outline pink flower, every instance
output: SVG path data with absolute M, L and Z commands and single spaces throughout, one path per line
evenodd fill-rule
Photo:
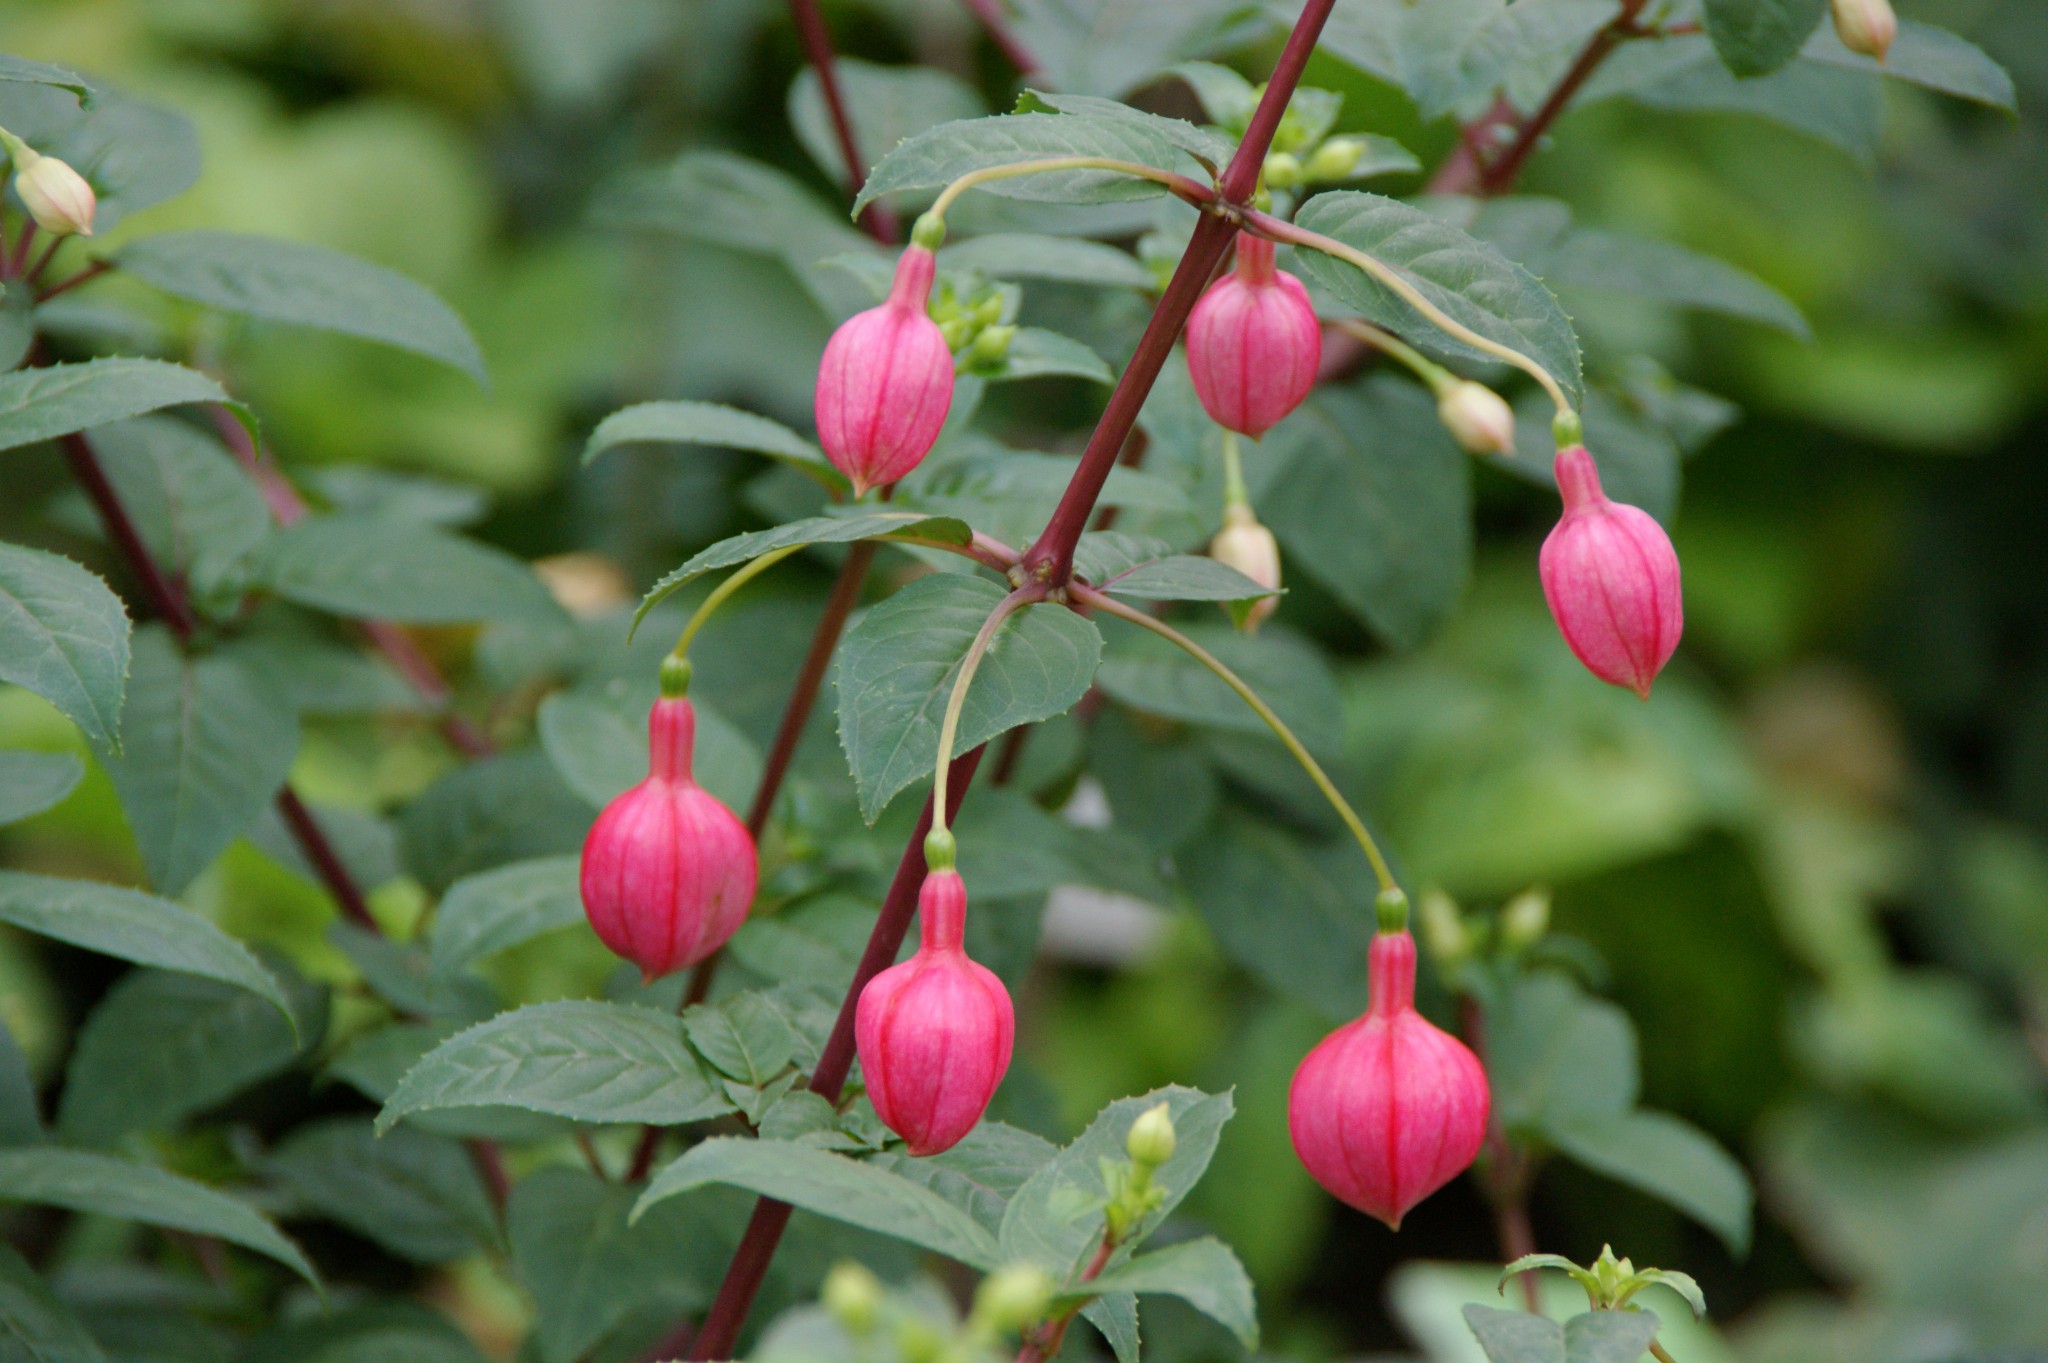
M 820 440 L 832 463 L 851 479 L 857 496 L 869 487 L 895 482 L 916 467 L 935 442 L 950 408 L 954 379 L 954 360 L 940 327 L 928 316 L 926 301 L 936 271 L 934 252 L 913 244 L 900 258 L 890 296 L 884 303 L 846 320 L 833 334 L 825 349 L 815 394 L 815 414 Z
M 869 1096 L 882 1122 L 904 1139 L 913 1155 L 931 1155 L 952 1147 L 976 1125 L 1006 1073 L 1014 1044 L 1014 1014 L 1008 991 L 993 973 L 967 957 L 963 946 L 966 891 L 957 871 L 928 872 L 919 895 L 920 945 L 913 957 L 880 973 L 865 987 L 858 1002 L 855 1026 L 856 1044 Z
M 1409 1209 L 1464 1170 L 1476 1156 L 1485 1136 L 1489 1106 L 1488 1083 L 1479 1061 L 1465 1045 L 1425 1020 L 1412 1006 L 1417 954 L 1412 937 L 1403 931 L 1376 935 L 1369 952 L 1370 1009 L 1363 1017 L 1333 1032 L 1307 1055 L 1296 1071 L 1289 1096 L 1289 1124 L 1296 1152 L 1309 1173 L 1332 1195 L 1396 1229 Z
M 1559 451 L 1554 470 L 1565 508 L 1561 519 L 1546 539 L 1540 554 L 1540 574 L 1546 599 L 1567 644 L 1578 659 L 1599 678 L 1647 697 L 1654 679 L 1675 651 L 1683 626 L 1679 562 L 1666 533 L 1652 517 L 1638 508 L 1610 501 L 1602 491 L 1593 458 L 1581 444 Z
M 1235 270 L 1211 286 L 1195 306 L 1187 325 L 1187 357 L 1197 396 L 1212 419 L 1229 429 L 1257 439 L 1298 406 L 1314 383 L 1321 356 L 1321 329 L 1301 281 L 1275 268 L 1273 243 L 1242 233 L 1237 237 Z
M 580 889 L 589 921 L 608 948 L 639 965 L 648 981 L 702 961 L 725 943 L 744 921 L 754 895 L 757 872 L 755 843 L 732 811 L 691 779 L 695 712 L 687 698 L 658 699 L 650 713 L 650 773 L 647 779 L 617 797 L 600 814 L 584 842 Z

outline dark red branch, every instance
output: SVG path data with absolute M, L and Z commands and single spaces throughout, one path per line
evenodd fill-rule
M 86 283 L 111 269 L 111 263 L 105 260 L 96 260 L 79 271 L 40 293 L 38 302 L 45 302 Z M 38 272 L 47 262 L 47 257 L 37 265 Z M 52 243 L 52 250 L 62 242 Z
M 1009 17 L 1003 10 L 1001 0 L 963 0 L 963 6 L 976 16 L 983 26 L 992 42 L 1023 79 L 1029 79 L 1038 75 L 1041 68 L 1035 57 L 1015 36 L 1010 27 Z
M 198 623 L 183 594 L 150 553 L 85 434 L 73 432 L 58 439 L 70 469 L 94 507 L 111 542 L 129 566 L 151 606 L 181 642 L 191 639 Z
M 789 10 L 808 60 L 817 74 L 820 88 L 846 169 L 850 190 L 856 197 L 866 179 L 867 165 L 859 150 L 838 77 L 835 51 L 816 0 L 790 0 Z M 892 210 L 879 202 L 868 205 L 860 220 L 875 240 L 887 245 L 897 239 L 899 227 Z

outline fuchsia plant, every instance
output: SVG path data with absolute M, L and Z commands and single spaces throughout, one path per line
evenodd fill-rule
M 1663 528 L 1641 509 L 1611 501 L 1604 495 L 1593 459 L 1582 444 L 1561 449 L 1554 462 L 1565 513 L 1545 541 L 1540 555 L 1540 573 L 1546 599 L 1569 648 L 1597 677 L 1647 698 L 1653 681 L 1676 649 L 1683 627 L 1679 561 Z
M 1322 352 L 1321 328 L 1302 282 L 1275 266 L 1273 242 L 1245 234 L 1237 238 L 1234 269 L 1207 290 L 1187 321 L 1187 359 L 1197 394 L 1209 416 L 1227 429 L 1256 439 L 1298 407 L 1314 384 Z
M 936 272 L 936 258 L 931 248 L 915 243 L 902 252 L 888 300 L 841 323 L 828 342 L 820 368 L 815 397 L 815 412 L 820 441 L 833 464 L 853 482 L 855 494 L 898 480 L 915 468 L 929 451 L 944 424 L 952 399 L 955 363 L 940 327 L 927 313 L 927 300 Z

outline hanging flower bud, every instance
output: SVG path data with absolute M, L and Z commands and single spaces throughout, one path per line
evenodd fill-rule
M 966 892 L 958 872 L 947 869 L 928 872 L 919 896 L 920 945 L 913 957 L 878 974 L 860 993 L 855 1020 L 856 1044 L 869 1096 L 882 1122 L 904 1139 L 913 1155 L 941 1153 L 961 1140 L 978 1122 L 1008 1069 L 1014 1042 L 1014 1010 L 1007 990 L 994 974 L 968 957 L 963 947 Z
M 1211 542 L 1210 557 L 1233 569 L 1260 586 L 1276 591 L 1282 586 L 1279 548 L 1271 531 L 1256 519 L 1248 505 L 1232 502 L 1226 509 L 1226 524 Z M 1277 609 L 1279 596 L 1268 595 L 1245 602 L 1225 603 L 1239 628 L 1248 633 L 1256 631 Z
M 654 704 L 650 717 L 650 773 L 647 779 L 615 798 L 599 815 L 586 838 L 581 863 L 581 895 L 592 927 L 611 950 L 640 966 L 647 981 L 698 963 L 722 946 L 744 921 L 756 888 L 756 848 L 745 827 L 726 806 L 691 778 L 695 714 L 687 698 L 665 696 Z
M 1298 406 L 1314 383 L 1321 356 L 1321 330 L 1305 288 L 1297 278 L 1275 267 L 1273 243 L 1247 234 L 1237 237 L 1235 270 L 1214 284 L 1197 303 L 1187 325 L 1187 356 L 1194 385 L 1204 409 L 1219 425 L 1248 436 L 1259 437 Z
M 1292 1079 L 1288 1119 L 1295 1150 L 1309 1173 L 1335 1197 L 1397 1229 L 1407 1211 L 1471 1164 L 1484 1140 L 1489 1108 L 1489 1086 L 1479 1061 L 1467 1047 L 1420 1015 L 1412 1006 L 1417 956 L 1412 936 L 1404 931 L 1376 934 L 1369 952 L 1370 1011 L 1327 1036 L 1302 1062 Z
M 827 342 L 816 387 L 815 414 L 820 441 L 832 463 L 851 479 L 857 496 L 868 488 L 896 481 L 915 468 L 934 444 L 950 408 L 954 379 L 953 357 L 945 335 L 928 314 L 926 304 L 937 266 L 933 250 L 914 244 L 902 253 L 888 300 L 843 322 Z
M 58 158 L 41 154 L 11 134 L 3 134 L 0 139 L 16 170 L 15 189 L 31 217 L 41 229 L 56 235 L 91 235 L 96 207 L 95 194 L 88 182 L 69 164 Z
M 1832 0 L 1832 17 L 1837 34 L 1844 46 L 1851 50 L 1883 62 L 1898 33 L 1898 21 L 1889 0 Z
M 1557 453 L 1554 470 L 1564 506 L 1563 516 L 1547 538 L 1540 553 L 1540 573 L 1546 600 L 1571 651 L 1597 677 L 1647 698 L 1652 682 L 1677 647 L 1683 625 L 1679 561 L 1665 532 L 1651 516 L 1635 507 L 1613 502 L 1603 494 L 1594 461 L 1583 445 L 1571 445 Z
M 1438 411 L 1441 422 L 1468 453 L 1512 455 L 1514 447 L 1515 423 L 1513 414 L 1505 400 L 1485 385 L 1466 380 L 1452 380 L 1439 395 Z
M 1342 180 L 1351 176 L 1363 159 L 1367 147 L 1363 141 L 1352 138 L 1336 138 L 1324 142 L 1311 156 L 1304 169 L 1304 177 L 1310 182 L 1329 182 Z

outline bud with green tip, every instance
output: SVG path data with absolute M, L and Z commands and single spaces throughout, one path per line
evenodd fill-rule
M 1470 960 L 1475 952 L 1477 945 L 1454 900 L 1442 890 L 1434 888 L 1423 892 L 1419 905 L 1421 935 L 1439 969 L 1448 972 Z
M 848 1333 L 858 1337 L 870 1333 L 876 1325 L 885 1290 L 872 1272 L 855 1262 L 844 1261 L 834 1265 L 823 1282 L 822 1305 Z
M 90 185 L 75 169 L 61 159 L 41 154 L 17 137 L 0 128 L 0 147 L 4 147 L 16 170 L 15 189 L 29 215 L 41 229 L 56 235 L 92 235 L 97 200 Z
M 1285 190 L 1297 187 L 1303 183 L 1303 167 L 1298 158 L 1286 152 L 1275 152 L 1266 157 L 1263 167 L 1263 183 L 1268 190 Z
M 1501 910 L 1499 922 L 1501 944 L 1511 952 L 1524 951 L 1548 931 L 1551 911 L 1551 894 L 1546 888 L 1532 888 L 1513 898 Z
M 1305 167 L 1306 178 L 1312 182 L 1325 182 L 1342 180 L 1349 177 L 1362 160 L 1366 149 L 1364 142 L 1349 138 L 1336 138 L 1324 142 L 1310 158 Z
M 1176 1150 L 1177 1137 L 1168 1104 L 1162 1102 L 1140 1115 L 1134 1122 L 1127 1135 L 1126 1150 L 1136 1164 L 1156 1169 L 1168 1162 Z
M 984 1279 L 976 1291 L 970 1321 L 970 1330 L 985 1337 L 1013 1333 L 1042 1318 L 1050 1307 L 1054 1285 L 1049 1275 L 1037 1265 L 1021 1264 L 1000 1270 Z
M 968 363 L 975 367 L 998 367 L 1006 361 L 1010 346 L 1018 331 L 1017 326 L 1006 324 L 988 325 L 975 337 L 968 350 Z
M 1513 413 L 1506 402 L 1490 388 L 1470 380 L 1453 380 L 1439 392 L 1438 411 L 1441 422 L 1465 450 L 1474 454 L 1513 455 L 1515 424 Z

